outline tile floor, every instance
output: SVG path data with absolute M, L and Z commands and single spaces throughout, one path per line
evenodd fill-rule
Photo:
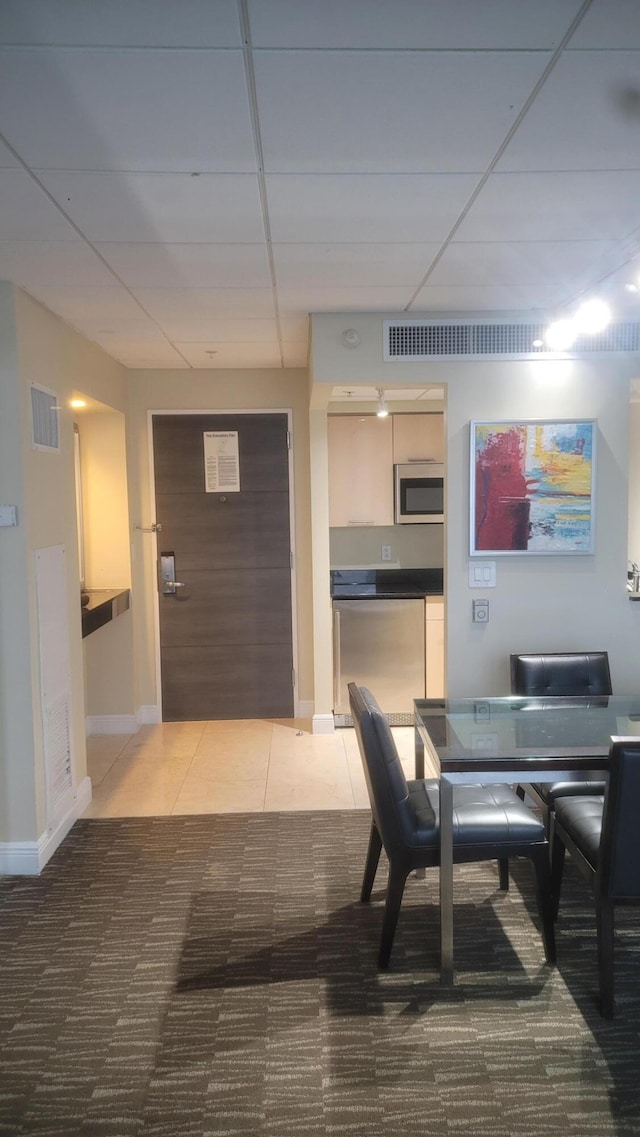
M 355 732 L 352 728 L 339 729 L 332 735 L 312 735 L 309 722 L 282 719 L 167 723 L 143 727 L 134 735 L 94 735 L 87 738 L 88 771 L 93 787 L 93 800 L 83 816 L 91 818 L 212 813 L 370 808 Z M 407 777 L 414 777 L 413 727 L 392 728 Z

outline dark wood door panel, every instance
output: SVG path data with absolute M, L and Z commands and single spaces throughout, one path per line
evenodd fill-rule
M 280 644 L 289 646 L 291 667 L 291 645 L 292 639 L 290 577 L 288 569 L 264 570 L 258 574 L 249 570 L 227 572 L 221 571 L 184 572 L 180 569 L 178 578 L 185 586 L 174 596 L 160 596 L 161 637 L 163 645 L 167 647 L 210 644 L 214 646 L 234 644 Z
M 158 415 L 153 418 L 156 519 L 162 525 L 157 551 L 174 553 L 176 579 L 186 586 L 174 596 L 159 596 L 163 718 L 174 721 L 214 718 L 289 717 L 293 714 L 289 467 L 286 414 L 259 413 L 246 415 Z M 240 491 L 207 494 L 205 490 L 204 431 L 238 431 Z
M 217 494 L 158 494 L 156 498 L 156 520 L 163 525 L 158 539 L 160 550 L 174 551 L 179 559 L 178 574 L 184 570 L 244 568 L 290 567 L 289 493 L 268 491 L 260 493 L 243 491 L 239 493 Z
M 161 655 L 163 683 L 163 720 L 170 721 L 288 717 L 292 716 L 293 700 L 291 673 L 287 665 L 288 649 L 279 645 L 270 646 L 181 648 L 163 649 Z
M 205 476 L 203 432 L 208 431 L 238 431 L 240 482 L 241 492 L 266 492 L 275 490 L 288 493 L 287 415 L 225 415 L 179 415 L 153 416 L 154 457 L 156 493 L 199 493 L 205 491 Z

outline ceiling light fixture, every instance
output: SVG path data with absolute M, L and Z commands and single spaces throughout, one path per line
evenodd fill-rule
M 380 418 L 387 417 L 389 413 L 382 388 L 377 388 L 378 402 L 376 414 Z
M 595 298 L 583 303 L 577 311 L 573 319 L 577 332 L 583 334 L 597 334 L 605 329 L 611 320 L 611 313 L 607 304 L 602 300 Z
M 555 351 L 566 351 L 571 347 L 575 340 L 577 332 L 574 322 L 569 319 L 563 319 L 553 322 L 546 331 L 545 336 L 546 343 L 550 350 Z
M 85 408 L 87 404 L 85 400 L 78 398 L 74 398 L 70 400 L 70 406 L 75 409 Z
M 573 316 L 556 321 L 549 326 L 545 333 L 545 340 L 548 348 L 553 351 L 566 351 L 571 347 L 579 335 L 593 335 L 601 333 L 608 325 L 611 319 L 611 311 L 605 302 L 597 298 L 593 298 L 582 303 Z

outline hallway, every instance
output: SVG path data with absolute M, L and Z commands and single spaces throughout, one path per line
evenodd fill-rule
M 355 732 L 347 727 L 329 735 L 311 734 L 309 720 L 240 720 L 224 721 L 173 722 L 141 727 L 135 735 L 94 735 L 87 737 L 88 773 L 93 785 L 93 800 L 83 816 L 89 818 L 186 815 L 191 814 L 370 808 Z M 413 727 L 392 728 L 408 779 L 414 776 Z

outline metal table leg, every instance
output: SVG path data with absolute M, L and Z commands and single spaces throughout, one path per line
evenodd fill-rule
M 442 985 L 454 985 L 453 948 L 453 784 L 445 777 L 441 776 L 440 781 L 440 936 L 441 942 L 440 977 Z
M 416 726 L 414 732 L 415 760 L 415 779 L 424 779 L 424 743 Z

